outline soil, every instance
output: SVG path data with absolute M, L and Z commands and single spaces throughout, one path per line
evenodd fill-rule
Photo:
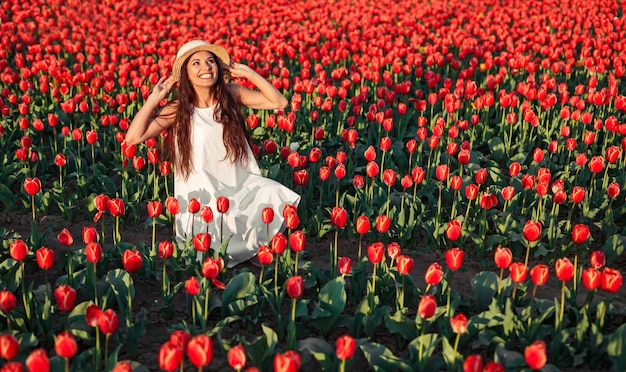
M 141 309 L 145 309 L 147 317 L 146 332 L 139 341 L 137 355 L 130 355 L 122 349 L 118 360 L 131 358 L 152 370 L 159 370 L 158 361 L 159 348 L 168 339 L 174 325 L 185 319 L 189 321 L 186 296 L 183 290 L 179 291 L 174 300 L 173 315 L 169 318 L 161 309 L 161 289 L 158 279 L 133 276 L 136 294 L 133 303 L 133 310 L 136 315 Z M 82 245 L 81 236 L 83 227 L 93 226 L 99 229 L 100 225 L 91 222 L 89 216 L 78 216 L 75 221 L 70 222 L 55 216 L 39 216 L 37 227 L 39 232 L 50 231 L 44 244 L 57 252 L 63 252 L 65 247 L 60 246 L 56 237 L 63 228 L 67 228 L 75 239 L 72 249 L 77 249 Z M 494 266 L 489 262 L 480 264 L 478 258 L 472 256 L 471 252 L 466 252 L 462 269 L 454 273 L 452 283 L 453 290 L 459 292 L 464 299 L 470 299 L 472 295 L 471 280 L 477 273 Z M 328 234 L 320 240 L 307 239 L 305 259 L 312 261 L 316 268 L 329 267 L 329 247 L 333 241 L 332 234 Z M 432 262 L 437 262 L 445 269 L 445 257 L 443 251 L 437 252 L 419 253 L 415 260 L 415 265 L 412 274 L 416 287 L 425 289 L 424 274 Z M 9 213 L 0 213 L 0 226 L 20 235 L 24 238 L 30 236 L 31 218 L 29 214 Z M 149 246 L 152 238 L 151 229 L 140 226 L 121 226 L 122 241 L 138 245 L 142 242 Z M 626 286 L 622 286 L 614 303 L 622 315 L 612 320 L 612 325 L 616 328 L 626 321 Z M 540 288 L 536 297 L 548 299 L 560 298 L 561 288 L 557 283 L 549 281 L 548 285 Z M 351 240 L 339 239 L 339 252 L 349 252 L 342 254 L 356 257 L 358 242 Z M 212 370 L 228 369 L 226 358 L 220 350 L 216 350 L 211 366 Z M 34 262 L 30 262 L 29 273 L 33 273 L 34 288 L 43 285 L 44 277 Z M 244 270 L 249 270 L 258 277 L 261 268 L 249 262 L 231 268 L 233 275 Z M 393 335 L 378 333 L 376 341 L 394 350 L 397 341 Z M 158 228 L 155 241 L 166 240 L 172 235 L 168 228 Z M 353 366 L 362 370 L 372 370 L 363 357 L 357 352 L 358 358 Z M 614 267 L 622 272 L 626 272 L 626 259 L 622 256 Z M 306 364 L 304 370 L 317 370 L 315 361 L 312 357 L 310 362 Z M 329 337 L 328 342 L 332 344 L 343 331 L 339 329 Z M 592 371 L 584 366 L 569 369 L 562 367 L 562 371 Z M 586 294 L 584 288 L 579 295 L 578 303 L 584 302 Z M 239 334 L 253 336 L 254 332 L 238 329 Z M 485 355 L 486 360 L 492 360 L 494 355 Z M 53 278 L 55 273 L 53 268 L 48 277 Z M 601 299 L 603 294 L 599 294 L 595 299 Z M 290 311 L 286 307 L 285 314 Z M 123 320 L 119 324 L 123 328 Z M 413 317 L 416 310 L 412 309 Z M 312 329 L 306 332 L 316 332 Z M 190 371 L 195 370 L 187 366 Z

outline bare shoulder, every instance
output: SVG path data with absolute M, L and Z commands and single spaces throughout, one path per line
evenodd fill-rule
M 159 126 L 164 127 L 168 127 L 172 125 L 175 121 L 177 111 L 178 107 L 178 100 L 169 102 L 158 111 L 154 118 L 154 120 Z
M 248 89 L 238 84 L 232 83 L 228 83 L 227 82 L 226 87 L 230 94 L 238 100 L 241 100 L 242 96 L 246 94 L 246 91 L 250 91 Z

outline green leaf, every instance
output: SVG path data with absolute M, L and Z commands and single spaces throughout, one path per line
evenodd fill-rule
M 5 184 L 1 183 L 0 184 L 0 203 L 2 203 L 3 204 L 5 208 L 5 212 L 9 212 L 13 210 L 14 209 L 16 205 L 15 200 L 16 199 L 14 194 Z
M 333 370 L 333 365 L 337 359 L 334 357 L 335 353 L 335 349 L 326 341 L 320 338 L 312 337 L 298 341 L 297 348 L 302 355 L 307 353 L 311 355 L 315 358 L 322 368 L 322 370 L 327 371 Z
M 438 334 L 432 333 L 421 335 L 410 342 L 409 347 L 410 356 L 412 361 L 414 365 L 423 366 L 426 361 L 431 358 L 432 355 L 437 348 L 437 345 L 441 342 L 442 336 L 441 338 Z M 419 359 L 421 354 L 421 360 Z
M 327 337 L 334 327 L 336 322 L 343 311 L 345 307 L 347 295 L 345 289 L 345 281 L 340 277 L 338 277 L 325 284 L 320 291 L 319 295 L 311 316 L 313 324 Z
M 404 339 L 411 340 L 417 337 L 417 329 L 416 324 L 414 319 L 409 318 L 406 314 L 399 310 L 392 316 L 386 315 L 384 321 L 385 319 L 385 325 L 391 334 L 398 334 L 404 338 Z
M 256 278 L 251 272 L 242 272 L 231 279 L 224 290 L 222 297 L 222 317 L 225 317 L 233 315 L 241 315 L 247 306 L 259 302 L 257 301 L 258 287 L 256 282 Z
M 360 345 L 360 347 L 366 359 L 374 371 L 382 371 L 386 372 L 402 370 L 403 371 L 414 371 L 414 369 L 404 360 L 396 356 L 385 346 L 377 343 L 368 343 Z
M 527 367 L 525 360 L 522 354 L 518 352 L 506 349 L 504 344 L 498 344 L 495 351 L 494 360 L 499 363 L 503 365 L 507 370 L 521 370 L 525 367 Z
M 502 161 L 505 155 L 505 147 L 503 142 L 501 138 L 499 137 L 491 137 L 488 142 L 489 147 L 490 151 L 496 161 Z
M 622 324 L 617 330 L 610 335 L 607 347 L 607 352 L 613 363 L 613 370 L 618 371 L 622 371 L 626 370 L 626 324 Z
M 477 274 L 471 281 L 472 287 L 479 311 L 483 311 L 488 308 L 497 292 L 499 278 L 496 273 L 489 271 L 484 271 Z
M 132 301 L 135 293 L 132 278 L 128 272 L 122 269 L 115 269 L 107 273 L 105 280 L 107 282 L 111 285 L 111 288 L 116 296 L 119 307 L 124 311 L 129 308 L 129 300 Z M 132 314 L 126 314 L 129 316 Z

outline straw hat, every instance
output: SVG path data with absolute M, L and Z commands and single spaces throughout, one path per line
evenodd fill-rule
M 200 40 L 194 40 L 184 44 L 178 51 L 176 55 L 176 59 L 173 65 L 172 72 L 172 76 L 177 82 L 180 80 L 181 70 L 186 59 L 193 54 L 199 51 L 209 51 L 216 55 L 223 65 L 230 65 L 230 58 L 228 52 L 221 46 L 214 44 L 208 44 L 207 42 Z

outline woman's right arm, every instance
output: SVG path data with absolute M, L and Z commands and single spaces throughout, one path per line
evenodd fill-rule
M 155 137 L 174 123 L 175 117 L 175 105 L 166 105 L 156 117 L 152 117 L 153 112 L 159 107 L 159 103 L 168 95 L 173 85 L 173 81 L 162 77 L 157 83 L 151 94 L 146 100 L 141 108 L 134 117 L 125 135 L 125 142 L 131 145 L 139 144 L 150 138 Z

